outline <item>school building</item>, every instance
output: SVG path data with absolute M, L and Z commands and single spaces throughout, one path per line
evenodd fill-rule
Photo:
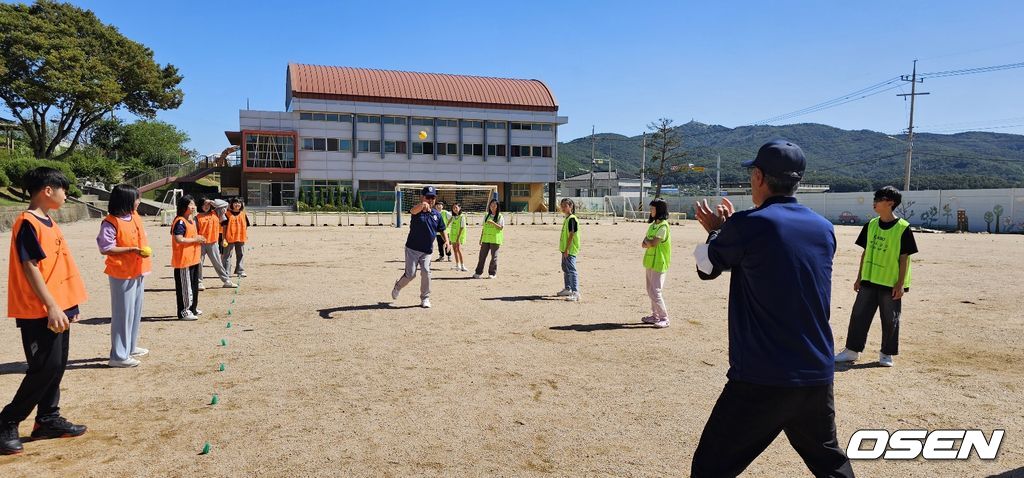
M 543 81 L 315 65 L 289 64 L 286 72 L 285 111 L 240 110 L 238 131 L 225 132 L 230 142 L 240 148 L 241 174 L 235 186 L 251 208 L 294 208 L 301 191 L 332 189 L 367 197 L 387 197 L 397 183 L 466 184 L 496 185 L 505 209 L 533 211 L 552 207 L 556 196 L 558 127 L 569 120 L 559 114 L 555 96 Z

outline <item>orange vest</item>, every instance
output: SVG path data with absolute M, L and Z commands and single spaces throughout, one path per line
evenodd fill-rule
M 247 231 L 246 214 L 244 210 L 236 214 L 229 212 L 227 213 L 228 221 L 225 234 L 225 240 L 229 243 L 243 243 L 247 242 Z
M 171 227 L 172 233 L 171 241 L 172 245 L 172 259 L 171 263 L 172 267 L 179 269 L 186 268 L 199 264 L 200 258 L 201 247 L 200 243 L 179 243 L 175 240 L 173 232 L 174 227 L 179 221 L 184 223 L 185 227 L 184 238 L 193 238 L 197 237 L 197 229 L 195 223 L 189 221 L 182 217 L 178 216 L 174 220 Z
M 202 213 L 197 216 L 196 222 L 199 235 L 203 236 L 207 242 L 212 244 L 216 242 L 219 236 L 221 230 L 220 219 L 214 210 L 212 210 L 208 213 Z
M 105 261 L 106 265 L 105 274 L 114 278 L 125 280 L 138 277 L 145 273 L 151 272 L 152 268 L 150 257 L 144 258 L 133 252 L 118 254 L 108 254 Z M 115 246 L 120 247 L 148 247 L 148 239 L 140 217 L 137 213 L 133 213 L 131 222 L 125 222 L 110 214 L 103 220 L 113 225 L 116 231 L 116 239 Z
M 33 227 L 41 247 L 46 257 L 38 262 L 38 268 L 50 293 L 62 311 L 84 303 L 88 299 L 85 287 L 60 227 L 54 221 L 52 227 L 48 227 L 33 213 L 25 211 L 15 221 L 12 228 L 12 238 L 10 252 L 8 280 L 8 317 L 24 319 L 46 319 L 47 309 L 44 303 L 34 292 L 31 287 L 16 248 L 16 239 L 21 227 Z

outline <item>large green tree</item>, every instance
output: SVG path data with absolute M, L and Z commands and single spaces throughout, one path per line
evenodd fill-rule
M 182 79 L 174 65 L 160 65 L 154 61 L 152 50 L 123 36 L 115 27 L 101 23 L 92 12 L 67 4 L 41 0 L 32 5 L 0 3 L 0 97 L 25 132 L 34 155 L 38 158 L 61 158 L 71 155 L 88 129 L 105 115 L 120 108 L 142 117 L 151 118 L 160 110 L 177 108 L 183 100 L 183 92 L 177 87 Z

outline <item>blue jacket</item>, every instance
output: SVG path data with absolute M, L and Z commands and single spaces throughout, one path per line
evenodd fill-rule
M 834 374 L 832 329 L 829 324 L 832 268 L 836 246 L 833 225 L 810 209 L 798 203 L 794 197 L 777 196 L 768 199 L 758 208 L 734 213 L 719 231 L 711 235 L 708 244 L 708 258 L 714 267 L 712 275 L 699 274 L 702 279 L 712 279 L 725 270 L 731 270 L 728 318 L 729 322 L 729 379 L 770 386 L 812 386 L 832 383 Z

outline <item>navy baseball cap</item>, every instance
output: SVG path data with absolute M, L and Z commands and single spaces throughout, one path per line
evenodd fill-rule
M 421 195 L 427 197 L 436 197 L 437 193 L 436 187 L 432 186 L 425 186 L 421 191 Z
M 780 139 L 772 141 L 763 145 L 754 159 L 741 163 L 744 168 L 757 167 L 767 175 L 780 178 L 801 179 L 806 167 L 806 159 L 800 147 L 789 141 Z

